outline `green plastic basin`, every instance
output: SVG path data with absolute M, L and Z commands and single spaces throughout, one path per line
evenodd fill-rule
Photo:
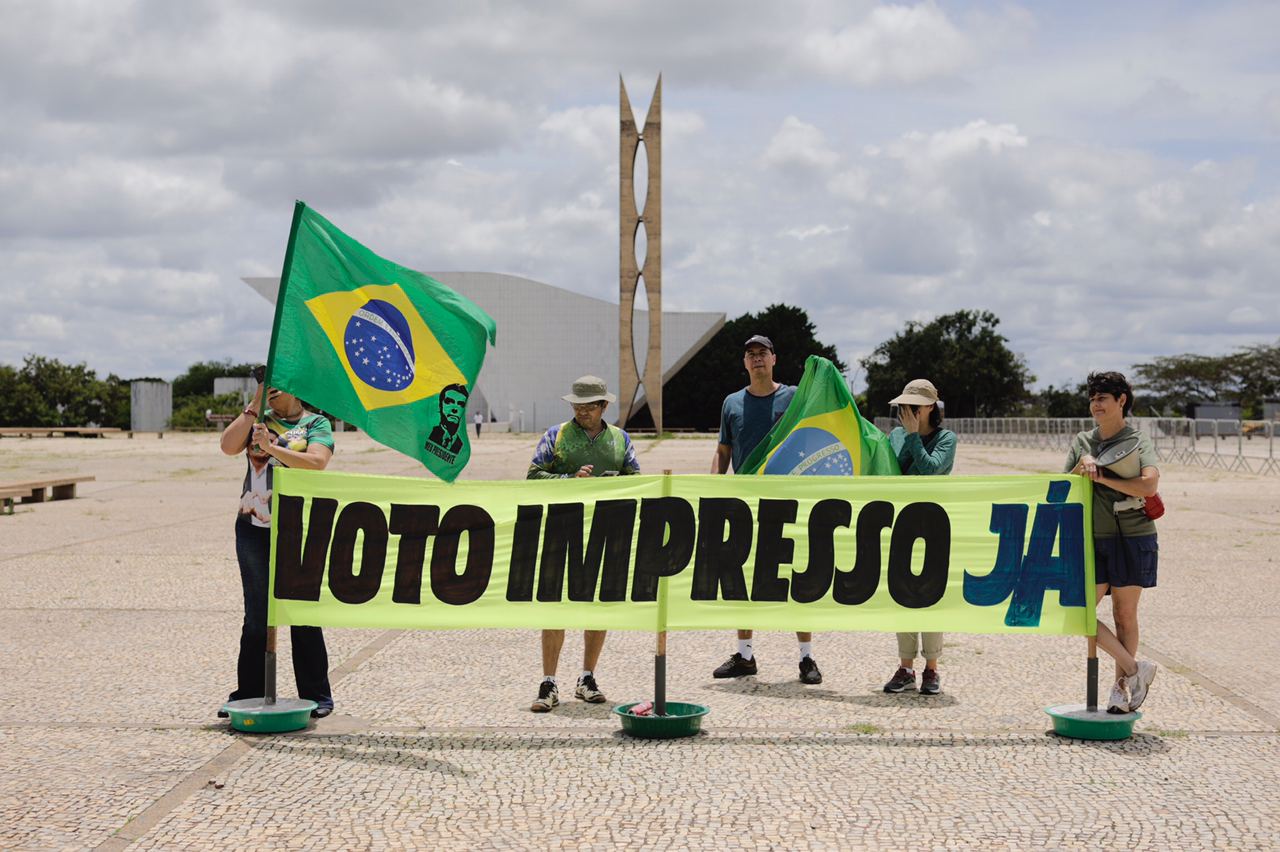
M 1045 708 L 1045 712 L 1052 716 L 1055 734 L 1067 737 L 1090 740 L 1121 740 L 1129 738 L 1132 734 L 1134 723 L 1143 717 L 1141 712 L 1136 711 L 1123 714 L 1109 714 L 1103 709 L 1091 711 L 1083 704 L 1065 704 Z
M 702 718 L 709 712 L 709 708 L 700 704 L 667 701 L 666 705 L 667 716 L 636 716 L 629 711 L 641 701 L 615 706 L 612 712 L 620 717 L 623 733 L 639 738 L 657 739 L 686 737 L 696 735 L 700 730 Z
M 310 714 L 318 705 L 314 701 L 298 699 L 281 699 L 272 704 L 265 704 L 261 698 L 228 702 L 222 706 L 230 716 L 232 727 L 237 730 L 252 733 L 277 733 L 301 730 L 307 727 L 310 721 Z

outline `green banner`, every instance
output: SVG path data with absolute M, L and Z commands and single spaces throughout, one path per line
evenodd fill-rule
M 1095 629 L 1090 483 L 1084 478 L 1064 475 L 981 477 L 867 477 L 640 476 L 542 481 L 460 482 L 449 485 L 414 479 L 279 469 L 274 474 L 270 624 L 431 629 L 498 627 L 655 630 L 740 629 L 819 631 L 930 631 L 1091 635 Z

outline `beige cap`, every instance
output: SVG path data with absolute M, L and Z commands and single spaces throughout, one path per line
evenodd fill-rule
M 908 383 L 898 397 L 890 400 L 890 404 L 928 405 L 938 403 L 939 399 L 937 390 L 931 382 L 925 379 L 916 379 Z
M 582 404 L 601 401 L 614 402 L 617 398 L 612 394 L 608 393 L 605 380 L 596 376 L 586 375 L 575 380 L 572 384 L 572 392 L 561 398 L 572 404 Z

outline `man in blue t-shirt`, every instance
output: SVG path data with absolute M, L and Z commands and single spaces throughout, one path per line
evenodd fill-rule
M 744 365 L 751 381 L 747 387 L 726 397 L 722 406 L 719 442 L 711 467 L 711 474 L 726 474 L 731 461 L 735 474 L 739 471 L 743 462 L 765 437 L 785 411 L 795 393 L 795 387 L 774 382 L 773 373 L 777 359 L 771 339 L 762 335 L 753 335 L 744 345 Z M 758 673 L 752 645 L 752 630 L 738 630 L 738 651 L 712 673 L 715 678 L 734 678 Z M 799 677 L 804 684 L 821 684 L 822 676 L 811 654 L 811 633 L 797 632 L 800 652 Z

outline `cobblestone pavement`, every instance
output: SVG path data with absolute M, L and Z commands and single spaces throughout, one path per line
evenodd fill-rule
M 76 500 L 28 506 L 0 520 L 0 749 L 0 849 L 237 849 L 696 848 L 761 849 L 1116 847 L 1273 849 L 1280 846 L 1280 682 L 1269 665 L 1280 653 L 1276 543 L 1280 480 L 1177 466 L 1164 470 L 1161 586 L 1143 598 L 1143 653 L 1162 666 L 1134 738 L 1120 743 L 1089 743 L 1053 737 L 1043 706 L 1084 698 L 1083 641 L 1077 638 L 947 635 L 941 696 L 885 695 L 879 688 L 895 668 L 895 639 L 885 634 L 820 634 L 814 644 L 826 681 L 816 688 L 799 685 L 794 637 L 759 633 L 757 678 L 714 682 L 709 671 L 735 648 L 729 632 L 672 634 L 669 644 L 669 695 L 710 705 L 703 735 L 682 741 L 636 741 L 622 737 L 607 705 L 586 705 L 569 697 L 581 654 L 581 635 L 570 632 L 560 667 L 567 703 L 543 716 L 527 711 L 540 679 L 536 631 L 327 631 L 338 707 L 334 715 L 295 735 L 241 736 L 212 716 L 231 683 L 241 610 L 231 531 L 243 461 L 221 457 L 211 434 L 137 438 L 0 440 L 0 481 L 73 471 L 97 475 Z M 597 674 L 612 703 L 651 696 L 653 636 L 612 633 Z M 466 476 L 490 479 L 522 476 L 535 437 L 485 434 Z M 1057 470 L 1056 453 L 961 446 L 957 475 Z M 704 472 L 710 464 L 713 438 L 638 441 L 645 471 Z M 334 470 L 422 476 L 417 465 L 359 435 L 341 435 Z M 294 689 L 285 664 L 281 693 Z

